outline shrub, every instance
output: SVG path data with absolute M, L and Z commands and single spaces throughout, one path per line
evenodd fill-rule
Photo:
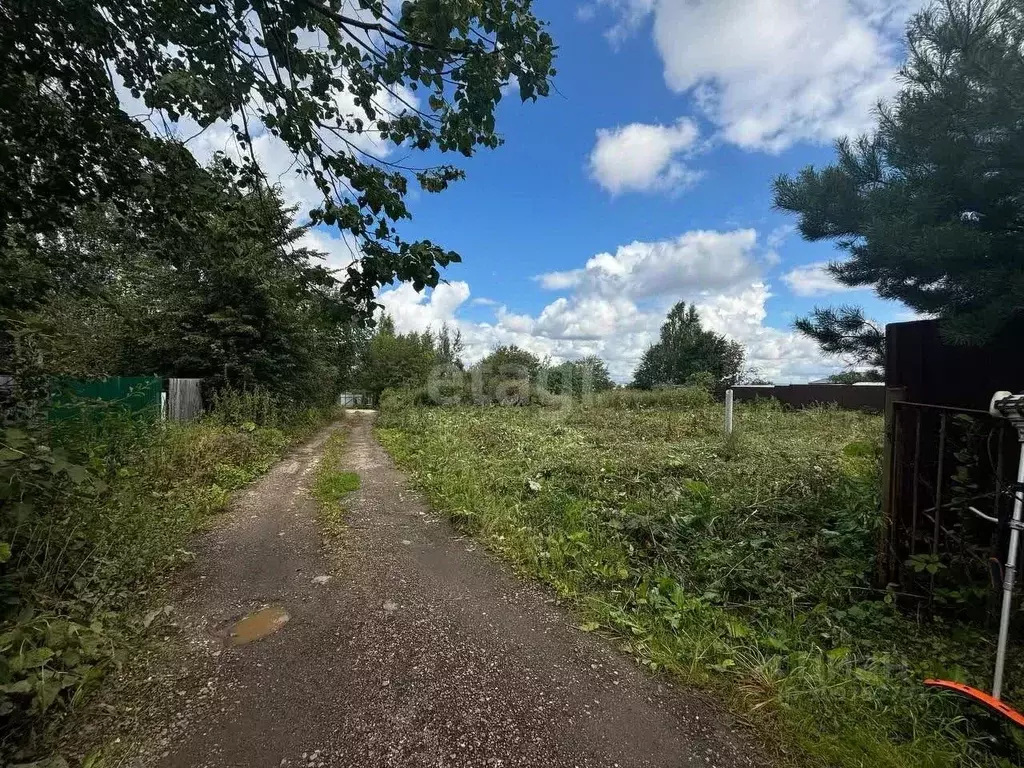
M 686 386 L 682 387 L 670 387 L 647 390 L 628 388 L 616 389 L 602 393 L 595 398 L 596 407 L 625 410 L 666 409 L 693 408 L 710 404 L 713 400 L 709 390 L 700 386 Z
M 212 409 L 206 418 L 222 426 L 249 425 L 281 429 L 290 432 L 306 432 L 322 423 L 326 413 L 331 412 L 332 406 L 314 406 L 289 400 L 258 387 L 248 390 L 236 390 L 227 388 L 214 393 L 211 397 Z
M 385 389 L 381 394 L 378 401 L 378 410 L 383 411 L 396 411 L 414 407 L 419 407 L 430 405 L 429 395 L 422 389 L 393 389 Z

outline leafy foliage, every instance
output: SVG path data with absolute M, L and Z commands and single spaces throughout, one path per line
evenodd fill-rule
M 193 189 L 193 210 L 145 232 L 136 232 L 112 209 L 83 209 L 54 238 L 41 238 L 41 248 L 78 256 L 96 266 L 77 286 L 47 295 L 34 310 L 21 312 L 18 318 L 33 335 L 40 358 L 32 362 L 42 373 L 88 377 L 146 374 L 203 378 L 208 389 L 263 387 L 298 402 L 331 402 L 335 394 L 352 381 L 366 333 L 350 316 L 336 289 L 335 278 L 321 263 L 321 254 L 297 245 L 306 230 L 291 224 L 291 213 L 275 190 L 245 191 L 224 175 L 209 170 L 199 177 L 209 185 Z M 0 351 L 0 368 L 23 377 L 27 371 Z
M 352 10 L 337 0 L 278 0 L 263 2 L 216 0 L 199 7 L 189 3 L 146 0 L 101 4 L 79 0 L 41 5 L 20 0 L 6 0 L 0 4 L 0 144 L 2 151 L 0 242 L 4 267 L 17 266 L 22 288 L 37 288 L 37 237 L 50 234 L 84 205 L 111 203 L 125 210 L 139 197 L 134 191 L 161 173 L 167 150 L 173 154 L 178 145 L 151 138 L 142 122 L 128 117 L 118 104 L 119 85 L 156 113 L 153 125 L 187 119 L 203 130 L 219 119 L 228 122 L 240 150 L 222 162 L 253 188 L 265 186 L 252 144 L 262 131 L 281 140 L 295 156 L 297 172 L 312 180 L 323 195 L 323 203 L 310 213 L 311 221 L 337 227 L 355 240 L 363 257 L 339 287 L 347 304 L 368 316 L 376 287 L 394 280 L 411 281 L 417 288 L 438 283 L 440 267 L 459 257 L 428 241 L 405 242 L 394 225 L 410 215 L 404 201 L 411 180 L 435 193 L 463 175 L 454 165 L 414 169 L 373 157 L 358 140 L 363 137 L 471 156 L 476 148 L 500 145 L 493 113 L 505 87 L 514 77 L 523 101 L 548 94 L 554 43 L 532 13 L 530 0 L 503 0 L 483 3 L 405 2 L 396 16 L 382 0 L 365 0 Z M 149 205 L 132 212 L 145 218 Z M 23 299 L 39 290 L 18 290 Z
M 571 410 L 555 421 L 532 409 L 398 409 L 383 412 L 377 428 L 384 444 L 425 490 L 434 505 L 522 571 L 542 580 L 579 611 L 581 630 L 608 632 L 627 645 L 643 664 L 672 672 L 688 682 L 718 686 L 765 731 L 765 739 L 788 762 L 856 768 L 962 764 L 1007 767 L 1015 763 L 1009 746 L 988 740 L 983 721 L 965 719 L 954 702 L 924 690 L 920 679 L 936 675 L 986 685 L 994 646 L 987 631 L 964 625 L 933 624 L 899 612 L 895 594 L 870 586 L 877 531 L 881 423 L 879 417 L 831 409 L 786 411 L 771 403 L 739 404 L 733 441 L 722 439 L 722 408 L 705 401 L 659 411 L 605 406 Z M 1013 654 L 1008 699 L 1021 696 L 1024 668 L 1019 654 Z M 628 389 L 606 393 L 609 405 L 624 401 Z
M 903 88 L 893 103 L 880 105 L 877 129 L 872 136 L 838 141 L 836 163 L 823 169 L 807 168 L 795 177 L 781 176 L 774 184 L 775 206 L 798 215 L 800 232 L 807 240 L 834 240 L 850 257 L 829 267 L 836 279 L 848 286 L 872 286 L 882 298 L 898 300 L 920 313 L 941 317 L 946 334 L 959 341 L 984 341 L 1019 313 L 1024 298 L 1024 270 L 1021 265 L 1021 200 L 1024 195 L 1024 167 L 1020 105 L 1024 99 L 1024 63 L 1019 54 L 1024 32 L 1024 8 L 1015 0 L 945 0 L 915 15 L 907 29 L 908 60 L 900 72 Z M 879 337 L 854 310 L 820 311 L 797 327 L 841 352 L 863 350 L 859 359 L 875 366 L 880 363 Z
M 46 357 L 63 373 L 77 375 L 124 375 L 142 371 L 163 375 L 204 378 L 211 388 L 263 386 L 305 402 L 317 396 L 330 399 L 337 390 L 354 330 L 336 293 L 334 277 L 319 263 L 320 254 L 295 245 L 306 230 L 291 225 L 291 214 L 275 190 L 244 192 L 224 177 L 202 204 L 202 212 L 184 233 L 175 227 L 153 231 L 145 237 L 123 229 L 119 216 L 93 210 L 80 216 L 81 227 L 62 230 L 61 248 L 74 252 L 89 250 L 96 244 L 121 252 L 108 262 L 107 274 L 93 282 L 89 295 L 57 294 L 34 315 L 48 348 Z
M 522 405 L 529 404 L 541 373 L 545 368 L 543 362 L 534 354 L 515 345 L 503 345 L 497 347 L 469 370 L 471 377 L 479 382 L 477 388 L 485 401 L 505 405 Z
M 464 345 L 461 332 L 458 328 L 452 329 L 444 322 L 434 341 L 438 364 L 443 367 L 460 371 L 464 369 L 462 358 L 464 351 Z
M 229 493 L 265 471 L 290 442 L 309 433 L 331 415 L 329 411 L 281 407 L 261 394 L 221 394 L 220 409 L 200 422 L 155 425 L 151 419 L 108 405 L 87 408 L 80 418 L 38 428 L 4 427 L 0 432 L 0 709 L 4 717 L 0 735 L 0 751 L 6 759 L 34 746 L 27 736 L 39 737 L 56 722 L 55 716 L 79 701 L 120 659 L 131 639 L 155 619 L 138 614 L 159 594 L 162 574 L 186 557 L 185 539 L 225 506 Z
M 377 400 L 386 389 L 414 388 L 425 384 L 432 369 L 440 362 L 430 332 L 402 334 L 396 333 L 393 320 L 386 315 L 379 324 L 366 350 L 359 375 L 360 386 Z
M 555 394 L 565 394 L 580 398 L 596 393 L 607 391 L 615 387 L 605 363 L 601 358 L 595 355 L 590 355 L 577 360 L 571 360 L 549 368 L 546 375 L 547 390 Z
M 744 353 L 742 346 L 714 332 L 703 329 L 695 306 L 682 301 L 673 307 L 661 329 L 659 341 L 646 350 L 634 374 L 633 386 L 642 389 L 651 389 L 658 386 L 685 385 L 696 374 L 706 373 L 711 375 L 716 390 L 723 390 L 738 380 L 743 365 Z

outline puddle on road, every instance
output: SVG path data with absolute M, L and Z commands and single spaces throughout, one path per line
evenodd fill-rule
M 243 618 L 232 626 L 229 635 L 229 641 L 231 645 L 243 645 L 261 639 L 278 631 L 289 621 L 290 617 L 286 610 L 280 606 L 269 606 Z

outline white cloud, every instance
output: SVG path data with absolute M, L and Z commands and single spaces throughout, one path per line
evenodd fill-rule
M 617 47 L 640 27 L 648 15 L 654 8 L 657 0 L 594 0 L 598 5 L 609 6 L 615 9 L 618 14 L 618 21 L 606 32 L 606 36 L 613 46 Z
M 852 291 L 859 288 L 845 285 L 837 281 L 835 277 L 828 271 L 828 262 L 821 261 L 800 266 L 793 269 L 784 275 L 782 279 L 788 286 L 794 295 L 805 297 L 816 296 Z
M 351 239 L 343 236 L 339 236 L 335 231 L 327 231 L 316 229 L 306 231 L 300 239 L 295 243 L 295 247 L 311 249 L 324 255 L 323 266 L 333 271 L 343 271 L 361 258 L 361 252 Z M 337 275 L 340 279 L 344 279 L 344 272 Z
M 697 307 L 704 327 L 740 342 L 746 350 L 746 365 L 756 368 L 761 375 L 777 383 L 788 383 L 796 381 L 806 381 L 827 375 L 841 368 L 841 361 L 824 356 L 814 341 L 792 330 L 775 328 L 764 324 L 767 315 L 766 302 L 772 295 L 766 283 L 757 282 L 739 291 L 706 298 L 698 303 Z
M 592 257 L 582 269 L 542 274 L 538 279 L 543 287 L 552 290 L 574 289 L 581 293 L 608 297 L 623 296 L 635 298 L 669 295 L 680 295 L 696 291 L 721 290 L 740 284 L 748 283 L 759 275 L 762 269 L 756 250 L 757 234 L 754 229 L 740 229 L 728 232 L 701 230 L 692 231 L 672 240 L 652 242 L 634 242 L 618 248 L 614 254 L 605 252 Z
M 400 333 L 421 332 L 427 330 L 438 330 L 446 322 L 453 325 L 456 311 L 466 302 L 470 295 L 469 285 L 463 281 L 453 281 L 446 283 L 442 283 L 429 291 L 417 292 L 410 283 L 406 283 L 381 291 L 376 299 L 383 307 L 383 312 L 391 316 L 395 323 L 396 331 Z
M 608 34 L 613 42 L 633 32 L 648 17 L 653 18 L 652 36 L 663 63 L 665 83 L 676 93 L 690 92 L 706 116 L 719 126 L 722 138 L 743 148 L 779 151 L 798 141 L 824 142 L 841 135 L 862 133 L 872 126 L 871 111 L 879 99 L 891 96 L 898 88 L 893 76 L 901 58 L 901 33 L 908 16 L 923 4 L 923 0 L 689 0 L 602 0 L 617 10 L 617 21 Z
M 680 158 L 693 149 L 700 135 L 696 122 L 682 117 L 673 125 L 654 125 L 635 123 L 613 129 L 598 129 L 596 145 L 590 154 L 589 165 L 591 177 L 612 194 L 628 191 L 645 191 L 686 188 L 696 182 L 701 174 L 686 167 Z
M 463 303 L 480 304 L 480 300 L 469 300 L 469 285 L 459 282 L 419 295 L 408 285 L 382 292 L 379 300 L 393 316 L 400 331 L 436 330 L 444 322 L 461 330 L 466 348 L 465 361 L 473 363 L 499 344 L 515 344 L 556 362 L 592 354 L 602 356 L 616 380 L 628 382 L 643 351 L 656 340 L 669 308 L 679 299 L 696 302 L 705 326 L 741 342 L 747 350 L 748 362 L 779 382 L 815 379 L 839 368 L 838 362 L 824 358 L 815 343 L 791 331 L 765 325 L 770 292 L 762 277 L 768 266 L 764 257 L 768 252 L 754 230 L 742 229 L 730 232 L 692 231 L 672 240 L 650 243 L 636 242 L 595 256 L 579 269 L 539 276 L 543 286 L 563 293 L 534 314 L 513 311 L 497 305 L 492 322 L 469 322 L 457 316 Z

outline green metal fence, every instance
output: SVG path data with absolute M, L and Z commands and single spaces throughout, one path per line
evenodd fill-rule
M 159 377 L 112 377 L 107 379 L 85 380 L 75 380 L 65 379 L 58 382 L 50 414 L 50 419 L 61 420 L 82 416 L 91 411 L 103 410 L 114 405 L 134 414 L 151 416 L 155 418 L 159 416 L 163 383 Z

